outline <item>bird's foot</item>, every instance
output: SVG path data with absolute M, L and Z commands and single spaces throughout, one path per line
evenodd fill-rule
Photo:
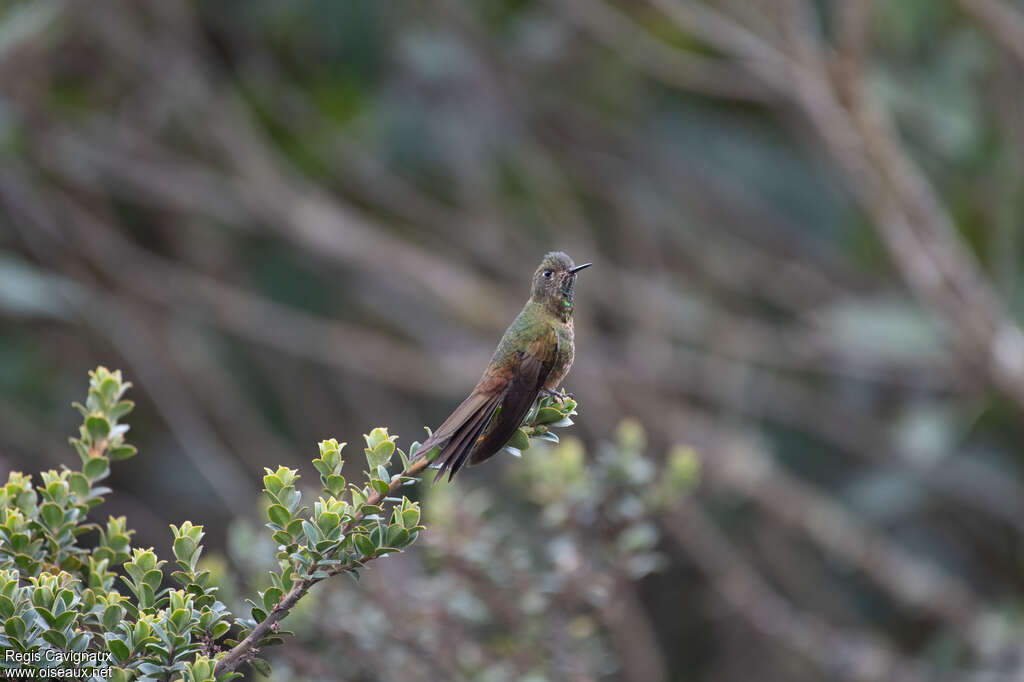
M 568 393 L 562 387 L 557 391 L 545 388 L 540 391 L 546 395 L 554 399 L 560 406 L 563 405 L 563 400 L 567 398 L 575 400 L 574 394 Z

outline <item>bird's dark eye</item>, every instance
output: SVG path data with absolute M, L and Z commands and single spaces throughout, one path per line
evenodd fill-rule
M 552 275 L 553 274 L 551 270 L 546 270 L 543 272 L 543 276 L 546 278 L 550 278 Z

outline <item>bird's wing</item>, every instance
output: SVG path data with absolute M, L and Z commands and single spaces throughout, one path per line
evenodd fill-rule
M 426 453 L 435 446 L 441 445 L 442 449 L 435 459 L 439 466 L 436 481 L 448 470 L 450 481 L 468 460 L 475 464 L 490 457 L 506 444 L 520 424 L 536 398 L 552 367 L 557 353 L 558 339 L 554 329 L 545 326 L 538 332 L 525 350 L 515 352 L 508 362 L 493 363 L 473 391 L 420 447 L 420 452 Z
M 538 396 L 557 358 L 559 340 L 554 328 L 548 327 L 524 350 L 520 352 L 516 370 L 505 392 L 499 408 L 472 449 L 469 458 L 470 464 L 477 464 L 496 454 L 511 438 Z

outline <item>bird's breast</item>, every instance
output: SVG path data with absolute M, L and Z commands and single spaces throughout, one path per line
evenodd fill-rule
M 571 319 L 568 323 L 556 325 L 556 332 L 558 336 L 558 347 L 556 352 L 555 361 L 544 385 L 545 389 L 554 390 L 559 386 L 571 367 L 574 357 L 574 331 Z

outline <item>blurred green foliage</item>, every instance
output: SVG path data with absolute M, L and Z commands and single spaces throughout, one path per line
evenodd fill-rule
M 384 427 L 366 434 L 367 483 L 363 487 L 348 486 L 343 475 L 342 444 L 333 439 L 319 443 L 320 456 L 313 461 L 324 489 L 312 508 L 302 505 L 297 471 L 281 466 L 263 476 L 268 526 L 277 545 L 277 569 L 270 571 L 271 584 L 237 610 L 251 615 L 235 619 L 218 597 L 218 582 L 226 578 L 200 566 L 204 528 L 189 521 L 171 527 L 176 570 L 170 575 L 181 589 L 165 588 L 165 564 L 152 550 L 129 545 L 133 533 L 124 517 L 109 517 L 105 529 L 86 517 L 112 489 L 94 485 L 110 475 L 110 463 L 134 456 L 137 450 L 124 439 L 129 427 L 121 421 L 135 405 L 122 397 L 131 384 L 122 380 L 122 374 L 100 367 L 91 372 L 86 404 L 74 404 L 84 418 L 77 437 L 70 440 L 82 461 L 81 470 L 43 471 L 38 487 L 21 472 L 11 472 L 0 494 L 0 642 L 3 653 L 0 669 L 47 671 L 54 676 L 104 680 L 184 680 L 188 682 L 219 682 L 241 676 L 233 671 L 243 663 L 268 676 L 271 669 L 267 661 L 256 657 L 262 648 L 285 641 L 280 622 L 314 584 L 342 573 L 354 575 L 369 562 L 410 546 L 422 530 L 419 503 L 393 496 L 427 466 L 431 452 L 416 461 L 417 442 L 407 456 Z M 575 401 L 557 406 L 548 399 L 524 421 L 524 429 L 550 436 L 551 426 L 570 425 Z M 94 546 L 79 546 L 77 538 L 92 531 L 100 537 Z M 387 467 L 396 453 L 403 466 L 391 475 Z M 525 434 L 515 452 L 529 448 Z M 130 595 L 118 590 L 118 576 Z

